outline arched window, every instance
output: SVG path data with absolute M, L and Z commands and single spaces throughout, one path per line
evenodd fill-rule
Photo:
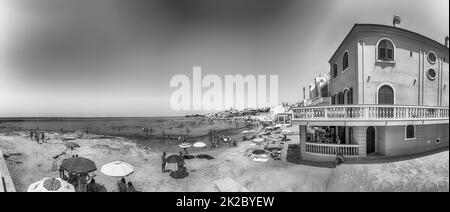
M 413 125 L 407 125 L 405 131 L 406 129 L 405 135 L 406 133 L 405 139 L 415 139 L 415 126 Z
M 344 70 L 348 68 L 348 51 L 346 51 L 343 56 L 343 70 Z
M 336 93 L 334 96 L 334 103 L 335 105 L 339 104 L 338 100 L 339 102 L 338 97 L 338 96 Z
M 378 60 L 387 61 L 394 61 L 394 46 L 392 42 L 386 39 L 384 39 L 380 41 L 378 45 Z
M 343 94 L 344 104 L 348 104 L 348 91 L 350 90 L 346 89 L 345 89 Z
M 338 68 L 337 64 L 333 64 L 333 68 L 332 73 L 333 78 L 336 78 L 338 74 Z
M 348 104 L 353 104 L 353 90 L 351 87 L 347 93 L 347 98 Z
M 392 87 L 388 85 L 384 85 L 380 87 L 378 91 L 378 104 L 380 104 L 389 105 L 394 104 L 394 91 Z
M 338 104 L 342 105 L 343 103 L 344 105 L 344 96 L 343 92 L 339 92 L 338 95 Z

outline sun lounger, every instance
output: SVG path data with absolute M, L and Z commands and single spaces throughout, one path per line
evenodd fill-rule
M 251 161 L 260 162 L 266 162 L 269 160 L 266 158 L 255 158 Z

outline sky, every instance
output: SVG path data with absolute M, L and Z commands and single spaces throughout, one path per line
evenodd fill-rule
M 329 72 L 328 60 L 355 23 L 392 24 L 392 16 L 399 15 L 402 19 L 401 27 L 424 35 L 442 43 L 449 30 L 449 0 L 226 0 L 126 0 L 2 0 L 0 4 L 0 117 L 34 117 L 47 116 L 86 117 L 115 116 L 125 117 L 140 116 L 172 116 L 204 111 L 174 111 L 169 104 L 170 97 L 175 90 L 169 86 L 170 79 L 177 74 L 184 74 L 192 78 L 192 66 L 202 66 L 202 75 L 215 74 L 222 77 L 227 74 L 279 75 L 278 102 L 296 103 L 302 99 L 302 88 L 312 82 L 314 77 Z

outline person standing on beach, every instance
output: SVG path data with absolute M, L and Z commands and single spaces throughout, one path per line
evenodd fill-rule
M 33 139 L 33 132 L 34 131 L 30 130 L 30 135 L 32 141 Z
M 117 183 L 119 193 L 120 192 L 126 192 L 127 190 L 127 186 L 126 182 L 124 178 L 120 178 L 122 179 Z
M 161 159 L 162 161 L 162 168 L 161 166 L 162 170 L 162 174 L 163 173 L 165 172 L 166 164 L 166 152 L 163 152 L 163 155 Z
M 86 192 L 87 190 L 87 182 L 89 181 L 90 177 L 87 173 L 81 173 L 78 179 L 78 191 L 81 192 Z
M 44 142 L 45 136 L 45 132 L 43 132 L 41 138 L 42 142 Z

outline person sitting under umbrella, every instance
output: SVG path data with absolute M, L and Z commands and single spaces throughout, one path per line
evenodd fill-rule
M 95 179 L 91 179 L 90 183 L 87 186 L 87 192 L 100 192 L 100 191 L 102 187 L 100 184 L 96 183 Z
M 132 182 L 128 182 L 128 186 L 126 190 L 126 192 L 137 192 L 137 191 L 133 185 Z
M 117 182 L 118 190 L 120 192 L 126 192 L 127 190 L 127 186 L 126 182 L 124 178 L 121 179 L 121 180 Z
M 87 173 L 81 173 L 78 178 L 78 184 L 77 189 L 78 187 L 78 192 L 86 192 L 87 190 L 87 182 L 89 181 L 90 177 Z

